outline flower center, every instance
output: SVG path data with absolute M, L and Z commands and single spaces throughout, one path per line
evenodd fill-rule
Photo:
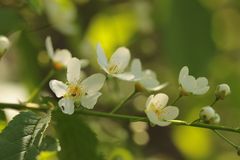
M 67 91 L 67 96 L 72 96 L 70 97 L 77 98 L 83 96 L 85 93 L 84 88 L 79 85 L 74 84 L 70 84 Z
M 158 109 L 155 104 L 152 103 L 150 107 L 151 107 L 152 111 L 156 114 L 159 119 L 160 119 L 160 115 L 162 114 L 161 110 Z
M 110 74 L 114 74 L 119 72 L 119 69 L 117 65 L 115 64 L 109 64 L 108 66 L 108 70 Z

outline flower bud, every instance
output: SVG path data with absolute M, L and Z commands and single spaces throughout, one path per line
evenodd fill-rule
M 216 113 L 214 118 L 212 120 L 211 118 L 211 123 L 216 124 L 220 123 L 220 119 L 221 121 L 219 114 Z
M 199 114 L 200 119 L 204 121 L 205 122 L 209 123 L 211 119 L 213 119 L 214 118 L 216 114 L 214 109 L 210 106 L 206 106 L 202 108 Z
M 217 86 L 215 93 L 217 99 L 225 99 L 223 98 L 231 93 L 231 92 L 230 88 L 228 84 L 221 84 Z
M 4 36 L 0 36 L 0 59 L 4 54 L 7 50 L 8 50 L 10 46 L 10 42 L 8 38 Z

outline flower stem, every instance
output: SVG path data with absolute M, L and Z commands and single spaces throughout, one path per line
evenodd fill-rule
M 131 121 L 143 121 L 148 122 L 148 121 L 147 117 L 141 116 L 137 116 L 125 115 L 112 113 L 108 113 L 104 112 L 94 111 L 83 109 L 81 110 L 79 110 L 75 112 L 76 114 L 87 115 L 92 116 L 103 117 L 117 119 L 121 119 Z
M 213 107 L 219 99 L 217 98 L 215 98 L 215 99 L 210 106 L 212 106 Z
M 148 118 L 144 116 L 135 116 L 127 115 L 112 113 L 100 112 L 98 111 L 82 109 L 83 110 L 77 110 L 76 109 L 75 114 L 87 115 L 99 117 L 103 117 L 117 119 L 121 119 L 131 121 L 140 121 L 149 122 Z M 238 133 L 240 134 L 240 130 L 239 128 L 235 128 L 217 125 L 214 125 L 197 122 L 193 123 L 189 123 L 185 121 L 179 120 L 168 120 L 169 123 L 170 121 L 172 125 L 181 126 L 185 126 L 192 127 L 209 129 L 214 130 L 218 130 L 231 132 Z M 41 111 L 45 111 L 50 109 L 50 107 L 43 107 L 39 104 L 35 104 L 28 105 L 28 103 L 24 104 L 14 104 L 4 103 L 0 103 L 0 109 L 10 108 L 11 109 L 24 110 L 28 109 L 30 110 Z M 36 105 L 36 107 L 32 107 L 32 105 Z
M 32 102 L 37 96 L 41 90 L 53 75 L 54 75 L 55 71 L 53 68 L 41 82 L 37 88 L 35 88 L 35 89 L 31 94 L 27 101 L 28 102 Z
M 41 111 L 47 111 L 47 110 L 51 108 L 49 107 L 45 107 L 38 105 L 40 104 L 32 103 L 22 103 L 18 104 L 6 103 L 0 103 L 0 109 L 9 109 L 22 110 L 26 110 Z
M 129 100 L 136 94 L 136 91 L 135 90 L 132 92 L 118 104 L 110 113 L 115 113 L 116 112 Z
M 212 131 L 218 135 L 218 136 L 224 140 L 229 144 L 234 147 L 234 148 L 238 150 L 239 146 L 237 145 L 227 138 L 222 134 L 216 130 L 214 130 Z
M 175 105 L 177 101 L 181 98 L 182 98 L 182 95 L 180 93 L 176 99 L 175 99 L 171 105 Z

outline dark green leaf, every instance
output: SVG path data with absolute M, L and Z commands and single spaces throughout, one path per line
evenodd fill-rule
M 43 7 L 42 0 L 27 0 L 27 1 L 29 5 L 32 9 L 34 11 L 39 14 L 41 14 L 43 10 Z
M 60 150 L 60 146 L 58 140 L 50 136 L 46 136 L 45 138 L 44 136 L 40 149 L 42 151 L 58 151 Z
M 66 115 L 62 113 L 56 113 L 57 115 L 53 117 L 56 117 L 56 128 L 61 147 L 61 151 L 59 152 L 59 156 L 60 160 L 100 160 L 104 159 L 97 153 L 97 148 L 98 142 L 95 133 L 84 123 L 82 119 L 79 118 L 79 116 L 71 115 L 72 116 Z
M 22 112 L 12 120 L 0 135 L 0 159 L 3 160 L 34 160 L 37 155 L 38 155 L 39 151 L 39 147 L 42 141 L 44 131 L 45 131 L 50 121 L 51 115 L 49 114 L 42 114 L 40 115 L 30 111 L 28 112 Z

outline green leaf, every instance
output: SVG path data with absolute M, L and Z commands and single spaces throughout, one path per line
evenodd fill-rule
M 71 115 L 72 116 L 66 115 L 62 113 L 56 113 L 55 117 L 57 121 L 53 124 L 56 124 L 56 128 L 61 147 L 61 151 L 59 153 L 59 159 L 62 160 L 101 160 L 103 159 L 99 154 L 97 151 L 97 147 L 98 143 L 95 133 L 87 126 L 79 116 Z
M 60 145 L 58 140 L 53 137 L 49 136 L 45 136 L 47 137 L 44 137 L 40 148 L 41 151 L 59 151 L 60 149 Z
M 12 120 L 0 135 L 0 159 L 3 160 L 34 160 L 39 153 L 39 147 L 42 141 L 44 131 L 45 131 L 51 118 L 51 114 L 38 114 L 30 111 L 28 112 L 22 112 Z
M 39 14 L 41 14 L 43 10 L 43 7 L 42 0 L 27 0 L 28 5 L 32 8 L 32 10 Z

